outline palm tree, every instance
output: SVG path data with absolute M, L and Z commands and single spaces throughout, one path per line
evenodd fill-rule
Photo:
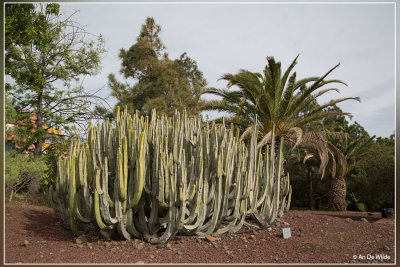
M 239 126 L 243 132 L 243 138 L 248 133 L 254 122 L 257 115 L 259 134 L 260 146 L 264 145 L 268 140 L 272 129 L 274 125 L 276 130 L 275 137 L 278 141 L 282 135 L 291 140 L 296 140 L 295 146 L 299 145 L 302 139 L 304 128 L 307 124 L 332 116 L 343 115 L 351 117 L 350 113 L 326 109 L 338 103 L 348 100 L 353 100 L 360 101 L 359 97 L 347 97 L 332 100 L 322 105 L 315 105 L 317 98 L 328 92 L 333 91 L 340 92 L 337 88 L 321 88 L 332 83 L 346 84 L 340 80 L 324 80 L 328 75 L 341 64 L 338 64 L 321 77 L 312 77 L 306 78 L 296 81 L 296 72 L 291 73 L 294 67 L 297 63 L 297 56 L 286 71 L 282 74 L 280 62 L 276 62 L 273 57 L 267 57 L 267 64 L 262 74 L 245 70 L 241 70 L 236 74 L 225 74 L 220 79 L 228 81 L 227 89 L 220 89 L 212 88 L 204 92 L 222 97 L 222 100 L 212 100 L 205 103 L 202 110 L 214 110 L 227 112 L 228 116 L 227 121 Z M 233 86 L 237 86 L 239 90 L 229 90 Z
M 336 171 L 336 174 L 332 174 L 332 177 L 330 181 L 330 188 L 328 196 L 331 209 L 337 211 L 345 211 L 347 207 L 346 196 L 347 191 L 346 180 L 346 176 L 355 166 L 356 161 L 360 159 L 367 154 L 369 149 L 373 142 L 375 135 L 371 137 L 358 137 L 354 139 L 349 138 L 332 140 L 330 142 L 342 152 L 346 159 L 346 164 L 345 171 L 344 169 L 339 176 Z M 339 169 L 343 169 L 343 164 L 338 164 Z
M 299 146 L 312 148 L 320 160 L 320 171 L 322 178 L 325 174 L 325 170 L 330 158 L 333 162 L 331 170 L 332 175 L 336 177 L 336 161 L 339 161 L 342 168 L 341 176 L 346 173 L 346 160 L 340 150 L 327 141 L 326 135 L 340 135 L 340 133 L 327 133 L 323 131 L 308 131 L 310 124 L 316 122 L 320 122 L 325 118 L 341 115 L 351 117 L 350 113 L 329 109 L 338 103 L 348 100 L 360 101 L 359 97 L 349 97 L 334 99 L 322 105 L 317 105 L 317 99 L 328 92 L 333 91 L 339 92 L 338 88 L 326 88 L 325 86 L 334 83 L 346 85 L 343 81 L 334 79 L 330 80 L 324 80 L 328 75 L 341 64 L 336 65 L 321 77 L 310 77 L 296 81 L 296 72 L 291 73 L 297 63 L 298 55 L 282 75 L 281 64 L 272 57 L 267 57 L 267 64 L 262 74 L 241 69 L 237 74 L 225 74 L 220 78 L 229 82 L 226 89 L 211 88 L 205 92 L 221 97 L 223 99 L 209 101 L 205 103 L 203 110 L 214 110 L 228 112 L 226 120 L 238 126 L 243 131 L 242 138 L 248 134 L 257 120 L 259 133 L 258 138 L 259 142 L 258 147 L 265 145 L 271 138 L 272 129 L 275 128 L 276 150 L 279 145 L 279 140 L 283 135 L 286 143 L 293 144 L 293 148 Z M 232 86 L 237 86 L 239 90 L 230 90 Z

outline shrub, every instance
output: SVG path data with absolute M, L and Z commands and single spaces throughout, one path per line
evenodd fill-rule
M 9 191 L 9 201 L 11 201 L 14 195 L 19 192 L 27 190 L 30 183 L 33 179 L 38 179 L 41 181 L 47 178 L 47 172 L 48 168 L 44 160 L 45 159 L 35 159 L 31 156 L 27 155 L 19 154 L 14 151 L 7 151 L 5 154 L 5 188 L 8 193 Z

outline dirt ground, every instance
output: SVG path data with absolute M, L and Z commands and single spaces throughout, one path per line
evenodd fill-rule
M 216 241 L 210 242 L 205 239 L 194 236 L 177 236 L 164 246 L 154 246 L 137 239 L 128 241 L 120 240 L 108 241 L 98 235 L 86 236 L 83 243 L 79 245 L 72 232 L 61 225 L 61 219 L 53 210 L 47 207 L 29 204 L 22 202 L 6 203 L 5 216 L 5 263 L 143 263 L 147 264 L 162 263 L 391 263 L 395 262 L 394 231 L 394 219 L 381 219 L 379 213 L 365 213 L 351 212 L 343 213 L 308 211 L 290 211 L 284 215 L 281 222 L 270 228 L 257 231 L 244 227 L 236 234 L 225 234 L 218 236 Z M 291 237 L 286 239 L 282 237 L 282 228 L 291 228 Z

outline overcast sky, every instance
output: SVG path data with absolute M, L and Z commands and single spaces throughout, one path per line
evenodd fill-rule
M 134 43 L 147 16 L 152 16 L 162 28 L 161 38 L 172 60 L 186 51 L 197 63 L 211 87 L 225 88 L 226 82 L 216 80 L 224 73 L 237 73 L 240 68 L 260 73 L 266 65 L 266 56 L 274 56 L 282 65 L 285 70 L 296 55 L 300 54 L 295 70 L 299 79 L 312 76 L 321 76 L 340 61 L 341 66 L 327 77 L 345 81 L 349 86 L 338 85 L 340 93 L 331 92 L 318 100 L 322 104 L 333 98 L 356 96 L 361 97 L 361 103 L 350 101 L 338 105 L 344 110 L 354 115 L 353 121 L 357 121 L 372 135 L 387 137 L 394 132 L 395 96 L 395 20 L 393 4 L 253 4 L 94 4 L 62 3 L 62 11 L 80 10 L 73 19 L 86 26 L 87 32 L 104 35 L 107 53 L 103 61 L 103 68 L 101 73 L 94 77 L 85 78 L 84 86 L 88 89 L 93 90 L 106 86 L 108 73 L 118 74 L 121 65 L 118 56 L 120 48 L 128 49 Z M 111 94 L 110 90 L 106 88 L 102 91 L 103 97 Z M 215 113 L 208 113 L 212 119 L 219 115 Z M 116 101 L 111 99 L 109 104 L 114 105 Z

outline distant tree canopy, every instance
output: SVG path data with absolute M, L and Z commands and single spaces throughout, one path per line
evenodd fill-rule
M 181 111 L 185 109 L 191 115 L 198 115 L 201 110 L 202 101 L 200 97 L 206 86 L 206 82 L 201 71 L 199 70 L 196 62 L 184 53 L 177 59 L 173 60 L 169 58 L 167 53 L 164 52 L 165 47 L 160 38 L 161 27 L 155 23 L 154 18 L 148 17 L 140 32 L 136 42 L 127 50 L 121 48 L 119 58 L 122 59 L 120 72 L 126 80 L 125 82 L 119 82 L 113 73 L 109 75 L 109 85 L 112 90 L 112 95 L 118 99 L 118 105 L 128 107 L 129 112 L 134 112 L 137 108 L 142 114 L 149 115 L 153 107 L 160 113 L 168 115 L 172 115 L 176 110 Z

